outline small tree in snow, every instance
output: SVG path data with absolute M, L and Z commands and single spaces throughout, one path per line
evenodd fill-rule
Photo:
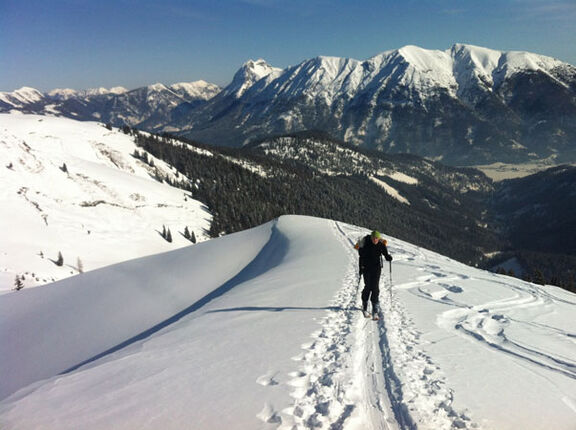
M 77 259 L 77 269 L 79 273 L 83 273 L 84 271 L 83 263 L 79 257 Z
M 196 237 L 194 231 L 190 232 L 189 228 L 186 225 L 184 233 L 184 237 L 193 243 L 196 243 Z
M 172 235 L 170 229 L 163 225 L 163 229 L 161 235 L 166 241 L 171 242 L 172 242 Z
M 22 290 L 20 289 L 24 288 L 24 284 L 22 280 L 19 275 L 16 275 L 15 280 L 15 288 L 13 288 L 17 291 Z
M 55 262 L 56 265 L 59 266 L 63 266 L 64 260 L 63 261 L 63 256 L 61 252 L 58 253 L 58 258 Z

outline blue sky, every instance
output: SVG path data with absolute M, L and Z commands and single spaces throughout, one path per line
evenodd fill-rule
M 576 65 L 576 0 L 302 0 L 0 0 L 0 91 L 11 91 L 22 86 L 30 86 L 43 91 L 65 87 L 77 89 L 120 86 L 130 89 L 158 82 L 169 84 L 203 79 L 221 85 L 229 83 L 236 70 L 247 60 L 262 58 L 274 66 L 283 68 L 320 55 L 366 59 L 384 51 L 411 45 L 444 50 L 456 43 L 466 43 L 502 50 L 523 50 L 551 56 Z

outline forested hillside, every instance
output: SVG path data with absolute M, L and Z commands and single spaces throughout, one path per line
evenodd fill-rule
M 481 201 L 485 194 L 482 190 L 489 181 L 476 171 L 453 169 L 410 156 L 367 155 L 330 141 L 323 142 L 313 139 L 288 139 L 284 149 L 290 153 L 288 146 L 308 151 L 310 159 L 320 160 L 326 145 L 335 145 L 341 151 L 354 151 L 332 170 L 324 172 L 295 157 L 276 157 L 268 155 L 259 147 L 240 149 L 206 147 L 192 142 L 178 142 L 170 137 L 159 137 L 136 133 L 137 144 L 145 150 L 171 164 L 188 178 L 195 178 L 192 183 L 184 182 L 177 184 L 190 191 L 192 197 L 205 203 L 213 213 L 212 236 L 234 232 L 258 225 L 283 214 L 299 214 L 329 218 L 380 229 L 387 234 L 404 239 L 471 264 L 480 264 L 484 259 L 484 255 L 499 248 L 502 244 L 482 220 Z M 343 164 L 354 162 L 354 157 L 363 159 L 365 164 L 354 171 Z M 450 174 L 459 180 L 448 181 Z M 310 145 L 320 145 L 312 151 Z

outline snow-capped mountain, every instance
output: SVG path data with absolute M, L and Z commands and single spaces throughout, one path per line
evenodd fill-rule
M 32 88 L 25 88 L 9 93 L 0 93 L 0 112 L 9 112 L 13 110 L 18 110 L 27 113 L 59 115 L 79 120 L 90 121 L 98 120 L 119 127 L 126 125 L 148 130 L 153 130 L 165 127 L 167 123 L 178 120 L 178 112 L 186 112 L 204 103 L 215 95 L 219 93 L 220 87 L 204 81 L 197 81 L 188 83 L 179 83 L 169 86 L 159 83 L 135 89 L 129 91 L 122 87 L 115 87 L 110 89 L 102 88 L 78 91 L 69 89 L 56 89 L 44 94 Z
M 220 87 L 202 80 L 188 83 L 179 83 L 168 86 L 170 90 L 189 101 L 198 100 L 208 100 L 215 96 L 220 91 Z
M 133 137 L 93 122 L 81 122 L 63 118 L 17 114 L 0 114 L 0 229 L 2 236 L 0 243 L 0 291 L 5 292 L 16 287 L 30 287 L 48 283 L 86 271 L 142 256 L 178 248 L 191 243 L 182 233 L 186 231 L 193 232 L 198 241 L 206 240 L 211 218 L 204 205 L 190 198 L 189 194 L 161 182 L 160 178 L 184 178 L 164 162 L 151 156 L 146 156 L 147 162 L 133 156 L 137 147 Z M 171 234 L 171 243 L 161 236 L 164 226 Z M 63 264 L 57 264 L 61 254 Z
M 351 143 L 388 152 L 408 152 L 442 160 L 447 163 L 470 164 L 498 161 L 523 161 L 533 158 L 556 157 L 560 161 L 575 158 L 576 124 L 576 67 L 548 57 L 525 52 L 502 52 L 474 46 L 457 44 L 447 51 L 428 50 L 413 46 L 385 52 L 365 61 L 331 57 L 317 57 L 280 71 L 273 71 L 257 81 L 252 78 L 258 73 L 247 73 L 247 69 L 256 69 L 254 64 L 248 63 L 238 72 L 232 84 L 205 105 L 191 112 L 172 125 L 174 129 L 186 129 L 185 136 L 205 142 L 239 146 L 255 139 L 305 130 L 320 130 Z
M 386 235 L 389 251 L 395 258 L 380 278 L 381 321 L 365 319 L 359 310 L 357 254 L 351 245 L 369 230 L 326 219 L 285 216 L 256 228 L 167 253 L 155 255 L 104 268 L 41 288 L 27 289 L 0 296 L 0 336 L 2 363 L 0 370 L 0 419 L 3 429 L 184 429 L 425 429 L 573 430 L 576 414 L 576 352 L 573 317 L 576 295 L 553 287 L 536 285 L 469 267 L 432 252 Z
M 124 93 L 128 91 L 125 87 L 115 87 L 108 89 L 102 87 L 100 88 L 84 90 L 79 91 L 67 88 L 65 89 L 55 89 L 50 91 L 46 94 L 50 99 L 58 101 L 62 101 L 67 100 L 73 98 L 84 98 L 112 94 L 120 94 Z
M 27 87 L 23 87 L 13 92 L 0 92 L 0 111 L 10 109 L 18 109 L 37 104 L 42 102 L 45 96 L 39 91 L 33 88 Z
M 273 79 L 279 75 L 283 70 L 279 68 L 274 68 L 260 58 L 258 61 L 250 60 L 247 62 L 236 72 L 231 83 L 225 88 L 224 95 L 240 98 L 246 91 L 248 89 L 261 79 L 269 77 Z
M 475 165 L 496 162 L 520 162 L 548 159 L 556 163 L 576 161 L 576 67 L 542 55 L 516 51 L 505 52 L 470 45 L 456 44 L 446 51 L 428 50 L 413 45 L 384 52 L 366 60 L 320 56 L 285 69 L 274 68 L 262 59 L 245 63 L 234 76 L 231 83 L 223 89 L 203 81 L 167 86 L 159 84 L 128 91 L 121 88 L 109 90 L 101 89 L 97 94 L 59 90 L 43 95 L 29 87 L 10 93 L 0 93 L 0 111 L 20 110 L 29 113 L 58 114 L 81 120 L 100 120 L 118 126 L 126 124 L 148 131 L 177 133 L 210 144 L 239 146 L 262 138 L 309 130 L 319 130 L 355 145 L 396 153 L 411 153 L 457 165 Z

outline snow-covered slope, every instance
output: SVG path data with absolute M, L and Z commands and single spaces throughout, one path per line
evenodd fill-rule
M 207 100 L 213 97 L 220 92 L 221 88 L 216 85 L 200 80 L 201 81 L 179 83 L 168 86 L 172 91 L 189 100 Z
M 174 173 L 166 164 L 152 157 L 155 168 L 131 156 L 137 148 L 132 137 L 117 130 L 109 130 L 101 124 L 75 121 L 70 119 L 18 114 L 0 114 L 0 222 L 0 291 L 14 288 L 17 276 L 25 287 L 43 284 L 75 274 L 129 259 L 181 247 L 191 243 L 181 234 L 187 226 L 200 241 L 207 237 L 204 231 L 209 229 L 211 217 L 202 204 L 187 197 L 184 192 L 155 180 L 155 176 L 173 177 Z M 170 244 L 160 236 L 164 226 L 170 229 L 173 240 Z M 60 251 L 64 259 L 62 267 L 55 265 Z
M 182 249 L 119 264 L 55 283 L 49 288 L 29 289 L 0 296 L 0 331 L 2 350 L 0 419 L 3 429 L 41 428 L 48 429 L 175 429 L 190 428 L 278 429 L 309 428 L 358 429 L 572 429 L 576 418 L 576 351 L 573 319 L 576 297 L 568 292 L 478 270 L 390 237 L 388 247 L 394 258 L 390 273 L 386 265 L 381 280 L 382 321 L 365 320 L 358 309 L 357 258 L 351 244 L 367 230 L 329 220 L 288 216 L 253 229 Z

